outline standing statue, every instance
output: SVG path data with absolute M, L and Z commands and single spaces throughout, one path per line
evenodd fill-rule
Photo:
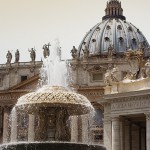
M 10 51 L 8 50 L 6 57 L 7 59 L 7 63 L 10 64 L 12 59 L 12 55 Z
M 29 50 L 30 54 L 31 61 L 34 62 L 36 57 L 35 49 L 31 48 L 31 50 Z
M 73 48 L 71 51 L 71 52 L 73 59 L 76 59 L 77 57 L 77 50 L 74 45 Z
M 89 50 L 87 46 L 85 44 L 85 48 L 83 49 L 82 49 L 84 54 L 84 58 L 88 58 L 89 56 Z
M 108 58 L 111 59 L 112 59 L 114 52 L 114 50 L 113 45 L 110 44 L 108 48 Z
M 145 69 L 146 77 L 150 77 L 150 60 L 149 58 L 145 64 Z
M 15 62 L 18 63 L 20 58 L 20 54 L 18 48 L 15 53 Z
M 46 58 L 50 55 L 50 51 L 49 47 L 51 46 L 49 42 L 47 45 L 46 43 L 43 47 L 43 51 L 44 49 L 43 54 L 44 58 Z
M 115 66 L 111 69 L 110 67 L 107 69 L 105 74 L 104 75 L 104 84 L 105 82 L 106 86 L 108 86 L 112 85 L 112 83 L 120 81 L 118 79 L 119 75 L 118 77 L 119 69 L 117 66 L 118 65 L 113 65 Z

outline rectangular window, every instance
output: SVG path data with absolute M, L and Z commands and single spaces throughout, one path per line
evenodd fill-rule
M 93 76 L 93 81 L 102 81 L 103 79 L 103 73 L 94 73 Z
M 27 80 L 27 76 L 21 76 L 21 82 L 23 82 L 23 81 Z
M 96 141 L 103 140 L 103 135 L 98 134 L 94 136 L 94 140 Z

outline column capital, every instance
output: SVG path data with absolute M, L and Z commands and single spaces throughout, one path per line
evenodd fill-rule
M 150 120 L 150 112 L 146 113 L 145 112 L 146 118 L 146 120 Z
M 110 124 L 112 120 L 110 119 L 112 118 L 103 118 L 103 124 Z
M 116 117 L 112 117 L 111 120 L 114 121 L 120 121 L 120 117 L 118 116 L 114 116 Z

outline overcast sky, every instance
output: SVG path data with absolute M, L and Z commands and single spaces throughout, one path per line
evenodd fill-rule
M 13 54 L 13 58 L 12 62 L 14 62 L 14 52 L 19 48 L 21 55 L 21 61 L 29 61 L 30 59 L 28 48 L 30 49 L 33 47 L 35 47 L 37 54 L 36 60 L 41 60 L 42 56 L 42 48 L 43 44 L 54 41 L 54 39 L 58 38 L 60 42 L 60 46 L 62 47 L 63 57 L 69 57 L 70 51 L 73 45 L 74 46 L 78 47 L 80 42 L 87 31 L 91 28 L 96 24 L 102 20 L 101 18 L 105 15 L 104 10 L 106 8 L 106 4 L 107 0 L 0 0 L 0 53 L 1 51 L 0 59 L 0 63 L 6 63 L 6 54 L 9 49 Z M 135 26 L 141 30 L 150 43 L 150 0 L 122 0 L 122 6 L 124 10 L 124 14 L 126 17 L 127 21 L 132 22 Z

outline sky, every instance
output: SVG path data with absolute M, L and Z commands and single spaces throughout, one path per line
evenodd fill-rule
M 43 56 L 43 51 L 42 49 L 43 45 L 49 43 L 47 42 L 53 43 L 55 39 L 59 39 L 61 50 L 62 48 L 62 58 L 71 58 L 70 53 L 72 46 L 78 47 L 84 36 L 95 24 L 101 22 L 102 18 L 105 14 L 104 9 L 105 11 L 107 0 L 0 0 L 0 64 L 6 63 L 6 55 L 8 50 L 12 51 L 13 56 L 12 63 L 14 62 L 14 54 L 17 48 L 20 52 L 20 61 L 23 62 L 30 61 L 30 54 L 28 50 L 35 47 L 37 56 L 36 57 L 37 61 L 41 60 Z M 150 12 L 149 8 L 150 4 L 150 0 L 122 0 L 122 7 L 124 11 L 124 16 L 126 16 L 127 21 L 130 22 L 142 31 L 142 32 L 150 43 Z

